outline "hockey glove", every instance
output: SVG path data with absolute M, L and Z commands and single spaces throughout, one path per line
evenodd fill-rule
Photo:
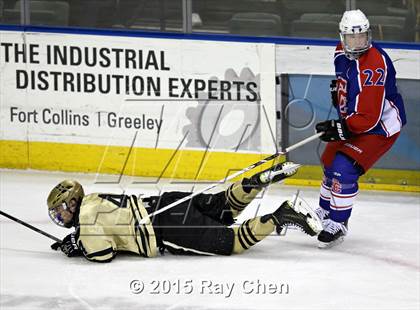
M 346 140 L 350 138 L 351 134 L 344 120 L 326 120 L 328 121 L 321 122 L 317 124 L 316 125 L 316 133 L 323 132 L 325 133 L 319 137 L 321 140 L 327 142 L 338 141 L 342 141 Z
M 331 101 L 334 107 L 337 108 L 338 104 L 338 100 L 337 85 L 337 80 L 331 80 L 330 89 L 331 97 Z
M 78 235 L 78 231 L 76 231 L 66 236 L 63 240 L 61 245 L 60 246 L 61 251 L 69 257 L 81 256 L 82 252 L 79 248 L 77 244 Z

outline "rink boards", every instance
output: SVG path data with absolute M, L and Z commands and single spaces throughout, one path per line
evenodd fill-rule
M 0 50 L 0 127 L 0 167 L 26 169 L 92 172 L 111 174 L 123 174 L 183 179 L 211 180 L 220 179 L 276 151 L 276 140 L 280 135 L 277 129 L 275 76 L 282 72 L 309 74 L 333 74 L 332 56 L 335 46 L 311 46 L 276 44 L 268 42 L 242 42 L 185 38 L 166 38 L 97 33 L 92 34 L 78 33 L 1 31 Z M 390 56 L 401 60 L 395 63 L 400 78 L 420 79 L 418 50 L 391 50 Z M 318 182 L 320 169 L 313 167 L 304 171 L 304 177 L 291 182 L 311 185 Z M 406 186 L 392 184 L 392 177 L 388 189 L 416 190 L 419 184 L 411 183 Z M 411 180 L 418 180 L 418 172 L 392 171 L 393 176 L 400 174 Z

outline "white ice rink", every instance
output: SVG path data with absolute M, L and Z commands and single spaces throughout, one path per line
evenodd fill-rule
M 81 257 L 69 258 L 50 249 L 51 240 L 3 217 L 0 218 L 1 275 L 0 290 L 1 294 L 0 309 L 217 309 L 393 309 L 420 309 L 420 255 L 419 251 L 420 209 L 420 195 L 399 193 L 362 191 L 358 197 L 350 223 L 350 231 L 344 243 L 334 249 L 320 250 L 316 248 L 316 240 L 296 231 L 290 231 L 284 236 L 270 236 L 242 255 L 226 257 L 199 257 L 166 255 L 148 259 L 126 254 L 117 256 L 110 264 L 92 263 Z M 50 222 L 46 209 L 46 198 L 51 188 L 64 178 L 76 178 L 84 184 L 86 192 L 109 192 L 137 194 L 157 194 L 159 188 L 164 190 L 187 189 L 188 185 L 160 184 L 132 184 L 133 178 L 124 178 L 120 184 L 95 184 L 95 181 L 117 181 L 118 177 L 26 171 L 0 170 L 0 209 L 61 238 L 70 232 Z M 241 219 L 252 217 L 261 203 L 258 214 L 268 213 L 280 205 L 283 200 L 291 197 L 297 188 L 276 185 L 271 188 L 262 199 L 251 204 Z M 301 188 L 301 196 L 315 207 L 317 201 L 317 188 Z M 141 280 L 144 286 L 141 294 L 133 294 L 129 284 L 134 280 Z

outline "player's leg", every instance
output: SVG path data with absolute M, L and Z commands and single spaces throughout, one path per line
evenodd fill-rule
M 319 232 L 320 222 L 315 213 L 307 206 L 302 205 L 298 203 L 294 205 L 290 202 L 286 201 L 273 213 L 251 219 L 246 221 L 240 225 L 233 228 L 228 227 L 209 217 L 204 215 L 192 205 L 188 207 L 180 205 L 174 208 L 173 214 L 167 213 L 162 213 L 155 216 L 155 221 L 153 221 L 153 226 L 157 234 L 158 244 L 175 254 L 228 255 L 235 253 L 241 253 L 257 243 L 268 235 L 273 232 L 277 225 L 283 226 L 291 224 L 299 228 L 306 233 L 312 236 Z M 181 213 L 187 209 L 187 213 Z
M 225 200 L 229 210 L 231 213 L 233 218 L 237 218 L 249 203 L 253 201 L 261 191 L 263 189 L 259 187 L 252 187 L 248 185 L 249 179 L 245 178 L 245 179 L 236 182 L 230 186 L 227 190 L 223 192 L 223 196 Z
M 260 191 L 260 189 L 253 189 L 248 191 L 242 186 L 242 181 L 238 181 L 230 186 L 227 190 L 214 194 L 200 194 L 181 204 L 181 207 L 177 208 L 177 213 L 184 212 L 185 213 L 192 207 L 204 215 L 209 217 L 221 224 L 229 226 L 234 223 L 234 218 L 238 216 L 243 209 L 255 198 Z M 142 200 L 146 202 L 154 208 L 149 209 L 150 213 L 174 202 L 191 194 L 187 192 L 167 192 L 159 196 L 149 197 Z M 170 210 L 170 213 L 176 213 L 176 212 Z
M 321 184 L 319 192 L 319 206 L 315 211 L 320 218 L 324 220 L 328 219 L 330 210 L 331 190 L 332 179 L 329 176 L 333 173 L 330 169 L 338 149 L 339 149 L 343 142 L 331 142 L 327 144 L 325 149 L 322 155 L 321 160 L 323 165 L 323 169 L 324 175 Z
M 278 182 L 296 173 L 297 169 L 296 165 L 290 162 L 284 162 L 276 165 L 256 174 L 249 178 L 245 178 L 229 186 L 227 190 L 214 194 L 201 194 L 194 197 L 190 200 L 190 204 L 203 214 L 224 225 L 230 225 L 234 223 L 234 220 L 244 209 L 258 194 L 265 187 L 274 182 Z M 172 192 L 160 196 L 161 204 L 167 205 L 189 194 L 190 193 Z
M 257 243 L 273 232 L 276 227 L 292 226 L 296 227 L 305 233 L 311 236 L 315 236 L 322 228 L 321 220 L 317 215 L 303 200 L 296 198 L 294 202 L 286 201 L 273 213 L 247 220 L 240 225 L 233 228 L 235 235 L 233 251 L 236 254 L 241 253 Z
M 167 248 L 174 252 L 226 254 L 230 254 L 231 250 L 227 251 L 229 244 L 234 242 L 234 231 L 226 226 L 234 223 L 234 219 L 256 196 L 264 187 L 274 182 L 278 182 L 296 173 L 297 168 L 291 163 L 280 163 L 257 174 L 248 179 L 244 179 L 231 185 L 226 191 L 215 194 L 200 194 L 166 212 L 156 215 L 152 220 L 158 239 L 158 243 L 162 242 Z M 150 213 L 190 194 L 183 192 L 168 192 L 161 195 L 142 199 L 151 206 L 148 210 Z M 270 227 L 270 233 L 278 224 L 271 223 L 267 225 L 262 225 L 261 229 L 256 227 L 256 234 L 266 236 L 266 227 Z
M 158 244 L 162 249 L 165 248 L 175 254 L 229 255 L 232 253 L 233 245 L 238 240 L 239 236 L 238 231 L 227 227 L 234 223 L 233 214 L 238 215 L 243 209 L 258 193 L 261 189 L 251 188 L 244 189 L 241 181 L 232 184 L 226 191 L 215 194 L 202 194 L 198 195 L 191 200 L 184 202 L 168 211 L 159 214 L 153 217 L 152 222 L 156 235 Z M 159 196 L 150 197 L 143 200 L 150 206 L 149 213 L 159 209 L 171 203 L 188 195 L 190 193 L 182 192 L 167 192 Z M 275 226 L 272 222 L 265 225 L 252 226 L 255 233 L 258 237 L 263 236 L 272 232 Z
M 196 207 L 198 199 L 194 199 L 182 203 L 167 211 L 153 216 L 152 223 L 156 234 L 158 246 L 162 249 L 166 249 L 175 254 L 226 255 L 230 255 L 233 247 L 234 234 L 232 229 L 221 223 L 220 219 L 215 219 L 205 214 Z M 169 192 L 161 195 L 160 198 L 161 203 L 157 207 L 157 209 L 161 208 L 182 197 L 190 193 Z M 197 198 L 203 198 L 204 201 L 205 196 L 211 200 L 218 198 L 214 195 L 198 195 Z M 223 220 L 229 220 L 229 214 L 226 214 Z M 234 220 L 230 217 L 232 222 Z
M 329 211 L 328 218 L 323 221 L 324 230 L 318 235 L 319 245 L 320 248 L 325 248 L 336 244 L 342 242 L 347 232 L 347 223 L 352 211 L 353 204 L 358 192 L 358 181 L 361 171 L 356 162 L 348 156 L 341 153 L 337 153 L 331 166 L 325 169 L 325 174 L 330 190 Z M 327 199 L 320 198 L 320 204 L 327 205 Z M 326 188 L 324 194 L 328 191 Z
M 331 175 L 331 174 L 328 168 L 324 168 L 324 174 L 323 179 L 321 183 L 319 197 L 319 206 L 316 210 L 317 215 L 323 220 L 325 220 L 329 218 L 330 206 L 331 195 L 331 191 L 332 179 L 328 176 Z
M 346 223 L 350 217 L 353 203 L 357 194 L 358 182 L 359 176 L 366 172 L 392 147 L 399 135 L 400 134 L 396 134 L 391 137 L 387 137 L 379 135 L 361 135 L 343 142 L 328 143 L 321 159 L 325 167 L 324 171 L 327 179 L 325 192 L 321 189 L 326 197 L 328 197 L 328 192 L 327 188 L 330 187 L 330 207 L 329 218 L 325 222 L 325 229 L 318 237 L 320 241 L 319 247 L 329 247 L 342 241 L 347 229 Z M 327 198 L 322 201 L 321 197 L 319 203 L 327 205 Z
M 297 172 L 298 166 L 291 162 L 282 162 L 271 167 L 248 178 L 246 178 L 231 185 L 225 192 L 225 197 L 234 218 L 238 217 L 245 208 L 258 194 L 262 189 L 273 183 L 277 183 L 293 175 Z

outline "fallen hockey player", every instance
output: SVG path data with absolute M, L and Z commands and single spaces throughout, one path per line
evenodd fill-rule
M 54 243 L 51 247 L 55 250 L 59 249 L 69 257 L 82 256 L 91 261 L 110 262 L 119 251 L 127 251 L 136 253 L 144 257 L 155 257 L 159 249 L 162 253 L 165 249 L 174 254 L 230 255 L 242 253 L 270 234 L 275 230 L 279 231 L 283 228 L 290 225 L 297 227 L 310 236 L 315 236 L 322 228 L 321 220 L 312 209 L 297 199 L 293 202 L 285 200 L 278 209 L 272 213 L 252 218 L 239 225 L 234 225 L 235 219 L 263 188 L 274 182 L 278 182 L 296 173 L 298 165 L 288 162 L 276 165 L 249 178 L 245 178 L 231 185 L 227 190 L 214 194 L 200 194 L 174 207 L 172 211 L 153 215 L 147 224 L 142 225 L 138 223 L 153 212 L 189 195 L 189 192 L 166 192 L 161 195 L 138 199 L 134 196 L 104 193 L 97 193 L 85 195 L 82 186 L 76 181 L 65 180 L 57 185 L 50 193 L 47 200 L 50 218 L 58 225 L 68 228 L 74 227 L 75 231 L 65 237 L 63 241 Z

